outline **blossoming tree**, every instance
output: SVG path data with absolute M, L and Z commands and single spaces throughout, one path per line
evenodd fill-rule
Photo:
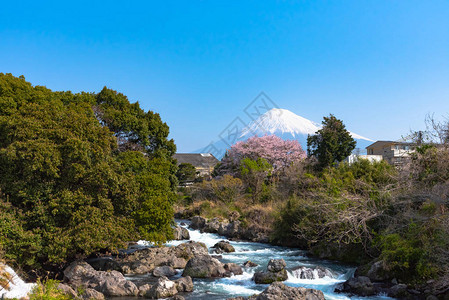
M 306 158 L 306 154 L 297 140 L 284 140 L 274 135 L 267 135 L 260 137 L 256 136 L 252 137 L 245 141 L 238 142 L 229 149 L 222 161 L 221 169 L 227 173 L 234 173 L 241 164 L 242 159 L 247 158 L 254 160 L 261 158 L 266 160 L 273 168 L 272 172 L 275 173 L 290 165 L 294 162 Z

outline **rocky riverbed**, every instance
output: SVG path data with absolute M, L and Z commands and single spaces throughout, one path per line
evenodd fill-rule
M 212 220 L 214 225 L 195 217 L 191 223 L 187 221 L 175 229 L 176 236 L 179 240 L 172 241 L 164 247 L 153 247 L 142 240 L 133 245 L 118 258 L 105 257 L 72 263 L 64 272 L 65 278 L 61 288 L 74 295 L 80 290 L 84 291 L 80 298 L 130 300 L 138 297 L 151 298 L 196 299 L 302 299 L 320 300 L 325 299 L 388 299 L 385 295 L 376 295 L 363 298 L 345 292 L 337 293 L 333 290 L 352 276 L 354 268 L 327 261 L 309 258 L 304 251 L 254 242 L 229 240 L 224 236 L 218 234 L 218 229 L 227 234 L 239 227 L 233 222 L 215 225 L 217 220 Z M 191 228 L 205 228 L 210 231 L 217 229 L 216 233 Z M 254 235 L 259 238 L 263 240 L 263 235 Z

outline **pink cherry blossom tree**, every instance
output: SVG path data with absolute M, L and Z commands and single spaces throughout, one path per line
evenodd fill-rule
M 306 154 L 297 140 L 284 140 L 274 135 L 268 135 L 260 137 L 256 136 L 252 137 L 245 141 L 238 142 L 231 147 L 223 159 L 221 169 L 227 173 L 234 173 L 243 158 L 249 158 L 256 161 L 259 157 L 265 159 L 273 168 L 273 173 L 276 173 L 295 162 L 306 158 Z

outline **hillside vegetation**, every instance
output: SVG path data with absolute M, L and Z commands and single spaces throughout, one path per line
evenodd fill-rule
M 176 176 L 176 166 L 171 157 L 176 150 L 173 140 L 168 140 L 169 129 L 157 113 L 143 111 L 137 103 L 131 104 L 125 96 L 105 87 L 99 94 L 89 93 L 54 92 L 42 86 L 33 86 L 23 78 L 0 73 L 0 247 L 4 252 L 5 259 L 33 275 L 37 275 L 60 271 L 71 260 L 88 255 L 96 251 L 114 251 L 129 241 L 141 238 L 161 243 L 171 237 L 173 213 L 172 205 L 175 198 Z
M 267 156 L 268 150 L 248 154 L 247 152 L 258 147 L 246 147 L 243 143 L 232 147 L 216 170 L 214 180 L 200 183 L 180 194 L 179 200 L 180 210 L 187 216 L 198 214 L 208 218 L 217 217 L 230 220 L 237 218 L 248 227 L 271 232 L 270 238 L 273 243 L 298 247 L 309 250 L 318 257 L 338 260 L 361 265 L 360 272 L 367 272 L 374 263 L 380 266 L 380 277 L 386 280 L 396 279 L 417 285 L 434 279 L 434 288 L 444 290 L 449 284 L 449 146 L 448 139 L 443 139 L 438 143 L 423 143 L 406 163 L 398 169 L 384 162 L 371 162 L 362 159 L 350 165 L 339 161 L 337 153 L 339 140 L 343 140 L 347 146 L 342 151 L 351 151 L 353 146 L 347 138 L 337 138 L 331 134 L 328 141 L 322 141 L 323 136 L 309 139 L 317 148 L 318 142 L 326 148 L 314 149 L 319 156 L 311 155 L 307 158 L 300 156 L 280 168 L 269 163 L 275 160 Z M 335 124 L 343 135 L 347 134 L 341 122 L 332 116 L 324 122 Z M 338 132 L 324 126 L 323 132 Z M 447 129 L 449 124 L 440 124 L 438 128 Z M 250 143 L 264 142 L 262 138 L 257 138 Z

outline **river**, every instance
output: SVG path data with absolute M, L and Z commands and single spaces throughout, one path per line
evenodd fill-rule
M 353 275 L 355 268 L 342 264 L 325 260 L 315 259 L 307 256 L 305 251 L 293 248 L 274 246 L 268 244 L 238 241 L 229 241 L 236 251 L 231 253 L 221 253 L 222 257 L 221 261 L 225 263 L 230 262 L 241 265 L 249 259 L 259 265 L 253 268 L 243 268 L 243 274 L 234 276 L 228 278 L 210 279 L 193 279 L 194 283 L 194 291 L 190 293 L 181 294 L 186 300 L 201 299 L 213 300 L 214 299 L 225 299 L 229 297 L 244 296 L 248 296 L 259 293 L 265 289 L 268 285 L 260 284 L 256 284 L 251 280 L 255 272 L 266 270 L 267 264 L 270 259 L 284 259 L 287 265 L 288 275 L 288 279 L 284 283 L 290 286 L 312 288 L 322 290 L 326 299 L 333 300 L 353 299 L 368 300 L 393 299 L 382 295 L 369 297 L 351 297 L 345 294 L 334 293 L 334 290 L 337 284 L 345 281 Z M 193 230 L 188 227 L 188 221 L 182 220 L 177 220 L 178 224 L 188 229 L 190 234 L 190 240 L 195 241 L 202 242 L 208 246 L 210 254 L 214 254 L 210 248 L 220 241 L 228 239 L 216 234 L 206 233 L 202 233 L 198 230 Z M 312 268 L 320 266 L 329 269 L 333 273 L 332 277 L 327 276 L 323 278 L 309 279 L 301 279 L 295 276 L 295 269 L 302 266 Z M 172 241 L 167 243 L 168 246 L 176 246 L 186 241 Z M 138 243 L 144 247 L 145 243 L 143 240 Z M 139 280 L 135 277 L 127 277 L 131 280 Z M 177 277 L 181 276 L 182 270 L 179 270 Z

